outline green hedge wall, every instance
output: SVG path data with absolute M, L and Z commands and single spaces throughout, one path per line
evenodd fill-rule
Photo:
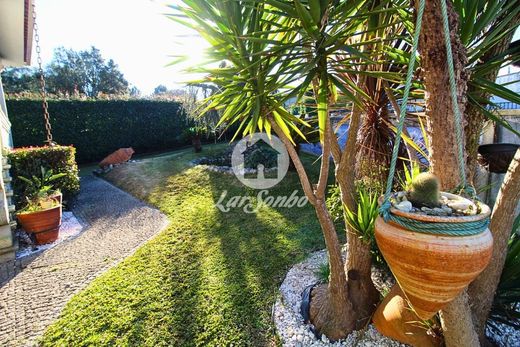
M 49 100 L 49 110 L 53 132 L 54 141 L 62 145 L 73 145 L 77 150 L 77 161 L 81 163 L 99 161 L 107 155 L 121 147 L 133 147 L 136 153 L 170 149 L 174 149 L 189 144 L 183 133 L 189 125 L 184 111 L 179 103 L 166 101 L 138 100 Z M 7 100 L 7 108 L 12 126 L 13 139 L 15 147 L 42 146 L 45 136 L 41 100 L 16 100 Z
M 67 200 L 79 191 L 80 185 L 78 174 L 78 169 L 75 159 L 75 148 L 71 146 L 60 146 L 48 147 L 43 147 L 19 148 L 7 154 L 11 166 L 10 171 L 15 198 L 15 203 L 18 208 L 22 207 L 25 203 L 26 183 L 18 178 L 20 175 L 29 179 L 34 176 L 41 177 L 41 166 L 47 170 L 52 169 L 53 173 L 63 173 L 66 175 L 52 183 L 55 189 L 60 189 L 63 194 L 64 200 Z

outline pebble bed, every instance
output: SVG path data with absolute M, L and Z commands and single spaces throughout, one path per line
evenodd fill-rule
M 390 347 L 400 347 L 405 345 L 385 337 L 380 334 L 371 323 L 366 330 L 356 331 L 349 335 L 346 339 L 331 343 L 324 335 L 318 340 L 312 332 L 310 324 L 305 324 L 300 313 L 300 307 L 302 299 L 302 293 L 306 287 L 315 283 L 318 281 L 316 274 L 322 264 L 327 263 L 327 258 L 326 251 L 323 250 L 312 254 L 307 260 L 294 266 L 288 273 L 281 286 L 279 295 L 273 307 L 273 319 L 279 336 L 283 346 L 290 347 L 317 346 L 354 346 L 377 347 L 381 346 Z M 380 270 L 373 268 L 372 276 L 378 290 L 388 290 L 394 283 L 393 279 Z
M 516 329 L 513 327 L 499 323 L 495 323 L 499 331 L 493 330 L 488 326 L 486 330 L 486 334 L 497 346 L 504 347 L 520 347 L 520 330 Z

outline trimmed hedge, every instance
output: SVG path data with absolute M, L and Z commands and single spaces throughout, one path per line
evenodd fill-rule
M 21 176 L 29 178 L 33 176 L 41 177 L 41 166 L 48 170 L 52 169 L 53 173 L 65 173 L 64 177 L 60 178 L 53 182 L 56 189 L 60 189 L 65 200 L 69 199 L 79 191 L 80 186 L 78 172 L 78 168 L 75 161 L 75 155 L 76 149 L 71 146 L 60 146 L 46 147 L 39 147 L 19 148 L 7 154 L 11 167 L 10 172 L 12 179 L 12 183 L 15 203 L 18 208 L 24 205 L 24 194 L 26 190 L 26 183 L 17 177 Z
M 183 133 L 190 125 L 186 115 L 180 103 L 167 101 L 135 100 L 49 100 L 49 110 L 54 141 L 63 145 L 73 145 L 77 150 L 77 159 L 80 163 L 100 161 L 107 155 L 122 147 L 133 147 L 136 153 L 174 149 L 190 144 Z M 7 107 L 12 127 L 14 146 L 19 147 L 38 146 L 42 144 L 45 139 L 41 100 L 7 100 Z

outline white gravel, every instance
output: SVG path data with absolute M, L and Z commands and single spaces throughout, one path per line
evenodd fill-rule
M 281 286 L 279 295 L 273 308 L 273 317 L 278 334 L 282 342 L 283 346 L 289 347 L 318 346 L 357 346 L 376 347 L 380 346 L 391 347 L 407 346 L 383 336 L 382 336 L 371 323 L 366 330 L 353 332 L 346 339 L 331 343 L 324 335 L 319 341 L 310 330 L 311 324 L 304 324 L 303 319 L 300 313 L 300 306 L 302 298 L 302 293 L 306 287 L 315 283 L 319 280 L 315 275 L 321 264 L 327 263 L 327 258 L 326 251 L 320 251 L 314 253 L 307 259 L 291 268 Z M 389 289 L 393 283 L 392 279 L 374 269 L 373 274 L 373 278 L 378 287 Z
M 520 330 L 518 330 L 513 327 L 499 323 L 495 323 L 499 331 L 493 330 L 488 326 L 486 330 L 486 334 L 490 340 L 492 340 L 497 346 L 504 347 L 520 347 Z

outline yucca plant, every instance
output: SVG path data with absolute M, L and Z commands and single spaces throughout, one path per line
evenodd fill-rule
M 180 6 L 173 6 L 172 18 L 194 29 L 211 44 L 210 61 L 214 64 L 225 61 L 227 66 L 215 68 L 211 64 L 194 70 L 208 74 L 202 82 L 215 84 L 219 90 L 207 99 L 207 109 L 221 109 L 221 124 L 237 125 L 238 131 L 234 136 L 244 136 L 257 131 L 274 132 L 284 143 L 294 164 L 307 197 L 316 210 L 327 246 L 331 273 L 329 284 L 313 290 L 313 299 L 311 303 L 311 316 L 317 329 L 332 339 L 342 338 L 355 328 L 363 325 L 370 316 L 378 297 L 370 278 L 370 267 L 359 269 L 351 262 L 344 266 L 335 227 L 325 203 L 325 193 L 329 168 L 329 156 L 333 154 L 338 171 L 345 178 L 353 165 L 351 147 L 345 150 L 340 148 L 330 123 L 329 111 L 340 101 L 362 108 L 366 93 L 358 85 L 359 75 L 352 73 L 346 79 L 340 70 L 361 71 L 364 64 L 371 62 L 370 56 L 364 52 L 367 46 L 365 41 L 372 37 L 367 25 L 371 11 L 397 11 L 386 6 L 387 0 L 375 6 L 366 1 L 296 0 L 289 2 L 273 0 L 258 1 L 252 0 L 205 1 L 199 0 L 184 0 Z M 314 100 L 320 141 L 323 149 L 318 185 L 313 186 L 294 148 L 294 136 L 304 137 L 300 127 L 309 125 L 302 118 L 296 117 L 285 109 L 285 102 L 294 96 L 299 102 L 309 91 Z M 370 265 L 370 245 L 356 245 L 356 237 L 349 245 L 349 257 L 358 255 L 358 259 L 368 258 Z M 362 280 L 350 285 L 348 294 L 346 271 L 358 271 Z M 340 179 L 342 197 L 355 193 Z M 358 254 L 366 248 L 369 254 Z
M 398 175 L 398 181 L 402 191 L 408 191 L 410 188 L 412 184 L 413 179 L 421 173 L 421 167 L 419 163 L 415 162 L 410 162 L 409 167 L 408 165 L 404 165 L 402 174 Z
M 357 211 L 351 211 L 348 207 L 344 206 L 345 219 L 349 226 L 357 231 L 359 236 L 366 242 L 372 242 L 374 231 L 374 226 L 376 218 L 378 215 L 378 205 L 377 201 L 379 195 L 369 191 L 365 188 L 359 187 L 357 193 Z
M 54 189 L 53 182 L 65 176 L 65 173 L 60 173 L 54 174 L 52 169 L 47 170 L 42 166 L 40 169 L 40 176 L 34 175 L 30 178 L 19 176 L 17 178 L 26 183 L 26 189 L 24 194 L 28 200 L 31 200 L 45 197 L 54 193 Z
M 520 95 L 504 86 L 496 84 L 496 78 L 500 69 L 520 59 L 520 45 L 509 45 L 520 22 L 520 7 L 517 2 L 506 0 L 495 0 L 491 1 L 481 0 L 469 1 L 457 0 L 452 3 L 459 17 L 460 24 L 459 33 L 462 44 L 466 47 L 468 60 L 467 65 L 467 71 L 469 75 L 467 97 L 467 102 L 465 106 L 465 117 L 466 121 L 465 130 L 468 171 L 470 175 L 476 171 L 477 161 L 477 151 L 484 122 L 488 119 L 501 125 L 518 136 L 520 135 L 504 118 L 494 111 L 497 107 L 489 100 L 492 95 L 517 104 L 520 104 Z

